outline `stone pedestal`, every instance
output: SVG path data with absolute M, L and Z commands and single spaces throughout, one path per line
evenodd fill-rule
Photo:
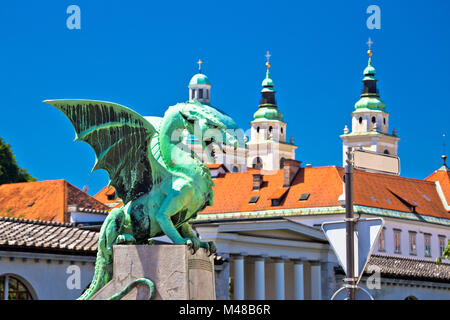
M 212 300 L 216 299 L 215 292 L 214 267 L 213 256 L 208 257 L 206 250 L 201 248 L 193 255 L 188 247 L 184 245 L 116 245 L 114 248 L 113 279 L 93 296 L 91 300 L 105 300 L 118 292 L 134 280 L 140 278 L 147 278 L 154 282 L 155 288 L 152 299 L 159 300 Z M 148 298 L 148 288 L 144 285 L 139 285 L 126 295 L 122 300 L 141 300 Z

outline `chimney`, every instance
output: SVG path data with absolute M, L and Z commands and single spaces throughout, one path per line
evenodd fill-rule
M 283 168 L 284 174 L 284 183 L 283 187 L 289 187 L 300 168 L 301 162 L 293 159 L 285 159 Z
M 261 187 L 263 180 L 263 175 L 261 174 L 253 174 L 253 190 L 259 190 Z

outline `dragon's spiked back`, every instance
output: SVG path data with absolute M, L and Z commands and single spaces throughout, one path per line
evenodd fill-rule
M 165 171 L 155 159 L 149 156 L 148 150 L 150 141 L 156 132 L 155 128 L 146 120 L 136 112 L 126 107 L 110 102 L 87 100 L 45 100 L 44 102 L 53 106 L 65 114 L 72 124 L 76 133 L 75 141 L 83 141 L 87 143 L 94 149 L 96 156 L 96 162 L 93 170 L 104 169 L 109 173 L 110 184 L 114 186 L 119 197 L 123 199 L 125 203 L 138 197 L 142 194 L 149 192 L 155 182 L 161 180 Z

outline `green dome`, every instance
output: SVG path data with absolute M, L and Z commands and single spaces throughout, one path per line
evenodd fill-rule
M 274 83 L 272 79 L 270 78 L 265 78 L 262 83 L 262 86 L 265 87 L 273 87 L 274 85 Z
M 191 79 L 189 83 L 190 87 L 192 85 L 211 85 L 211 84 L 207 76 L 203 74 L 199 73 L 195 75 L 194 75 Z
M 266 107 L 262 106 L 264 107 L 260 107 L 254 115 L 254 119 L 256 120 L 260 119 L 261 120 L 277 120 L 282 121 L 283 117 L 283 114 L 279 111 L 277 107 Z
M 364 75 L 374 75 L 376 74 L 376 70 L 375 69 L 371 64 L 371 60 L 369 57 L 368 65 L 364 70 Z
M 355 109 L 362 109 L 379 110 L 384 111 L 385 107 L 385 105 L 383 101 L 378 97 L 374 96 L 369 96 L 367 97 L 361 97 L 361 98 L 355 105 Z
M 262 86 L 265 87 L 274 87 L 274 83 L 272 79 L 270 78 L 270 74 L 268 69 L 266 73 L 266 77 L 262 82 Z

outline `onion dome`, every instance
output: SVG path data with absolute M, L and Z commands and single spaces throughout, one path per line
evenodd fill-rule
M 270 76 L 269 67 L 270 69 L 270 64 L 268 61 L 266 64 L 267 69 L 266 74 L 266 78 L 262 82 L 263 89 L 261 91 L 261 95 L 262 95 L 258 111 L 254 115 L 254 119 L 259 121 L 272 120 L 283 121 L 283 114 L 280 112 L 276 103 L 275 95 L 276 91 L 274 89 L 274 83 Z
M 375 110 L 384 111 L 385 107 L 384 102 L 380 98 L 379 92 L 377 88 L 377 81 L 375 77 L 376 71 L 371 62 L 372 51 L 370 49 L 368 52 L 369 57 L 368 64 L 363 73 L 364 75 L 363 81 L 364 87 L 361 94 L 360 99 L 355 105 L 356 111 L 368 111 Z

